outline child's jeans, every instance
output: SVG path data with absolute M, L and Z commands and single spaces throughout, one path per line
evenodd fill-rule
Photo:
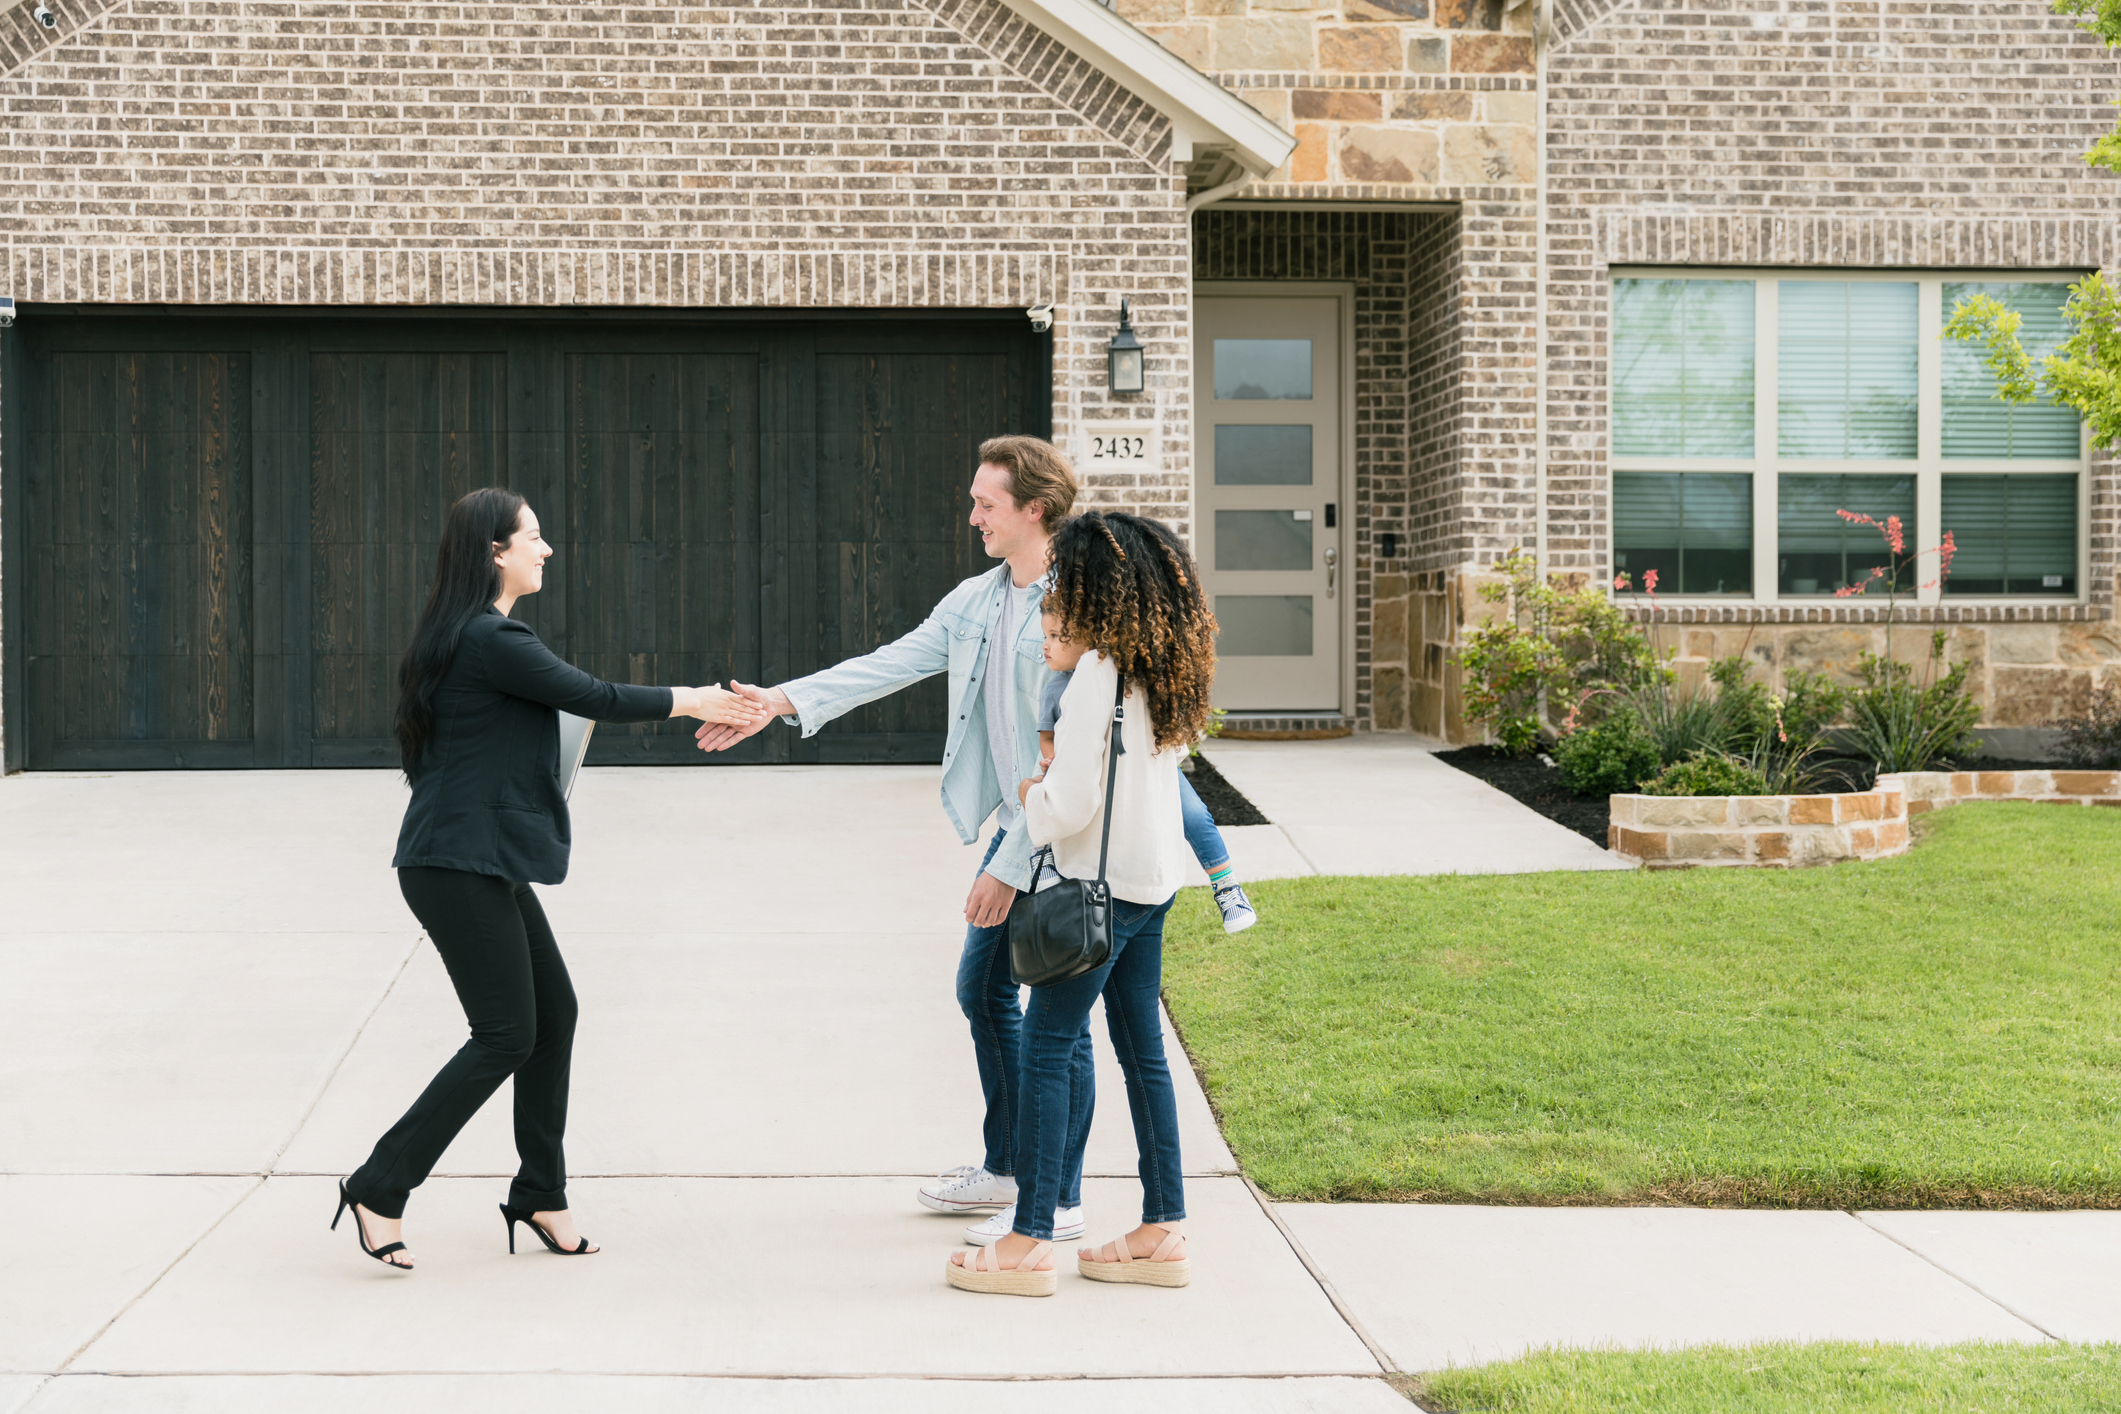
M 1215 868 L 1227 862 L 1229 857 L 1227 848 L 1207 808 L 1198 795 L 1185 773 L 1180 772 L 1180 788 L 1184 835 L 1204 870 Z

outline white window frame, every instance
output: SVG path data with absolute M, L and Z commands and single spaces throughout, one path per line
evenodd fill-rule
M 1613 319 L 1608 319 L 1606 402 L 1609 454 L 1606 529 L 1609 558 L 1614 552 L 1612 477 L 1621 472 L 1727 472 L 1753 475 L 1753 591 L 1751 596 L 1658 594 L 1661 603 L 1725 608 L 1846 605 L 1877 602 L 1875 594 L 1837 602 L 1831 595 L 1782 596 L 1779 591 L 1779 474 L 1873 473 L 1915 475 L 1917 550 L 1931 550 L 1941 535 L 1942 478 L 1947 474 L 2074 473 L 2077 477 L 2077 592 L 2068 595 L 1944 596 L 1941 586 L 1926 587 L 1935 577 L 1935 558 L 1926 554 L 1917 567 L 1912 602 L 1921 607 L 2083 604 L 2090 600 L 2089 533 L 2090 483 L 2089 437 L 2080 424 L 2079 455 L 2074 459 L 1945 459 L 1942 454 L 1943 285 L 1954 283 L 2074 283 L 2089 273 L 1990 269 L 1849 271 L 1834 269 L 1666 267 L 1615 266 L 1608 279 L 1750 280 L 1755 290 L 1754 456 L 1746 458 L 1620 456 L 1611 452 L 1610 430 L 1614 424 Z M 1915 458 L 1838 460 L 1780 457 L 1778 423 L 1779 283 L 1783 280 L 1918 284 L 1918 449 Z

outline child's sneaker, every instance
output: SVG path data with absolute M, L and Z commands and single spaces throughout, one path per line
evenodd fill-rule
M 1215 889 L 1214 898 L 1222 916 L 1225 933 L 1234 934 L 1250 927 L 1259 920 L 1240 883 L 1233 882 Z

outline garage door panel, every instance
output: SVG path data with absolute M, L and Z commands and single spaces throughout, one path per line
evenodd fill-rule
M 314 352 L 309 356 L 309 643 L 311 762 L 332 765 L 393 765 L 396 668 L 428 591 L 446 507 L 469 491 L 507 479 L 506 354 L 495 350 L 365 349 Z
M 557 552 L 567 558 L 567 639 L 578 665 L 609 679 L 646 684 L 695 684 L 755 673 L 759 598 L 755 548 L 758 537 L 758 360 L 755 354 L 575 351 L 565 357 L 568 419 L 565 474 L 568 496 Z M 590 760 L 600 763 L 649 760 L 689 763 L 699 760 L 688 721 L 606 726 L 593 739 Z
M 25 480 L 30 580 L 25 621 L 33 764 L 174 764 L 179 755 L 212 747 L 221 758 L 247 754 L 251 735 L 249 358 L 240 352 L 68 352 L 49 361 L 34 380 L 31 403 L 43 427 L 40 464 Z

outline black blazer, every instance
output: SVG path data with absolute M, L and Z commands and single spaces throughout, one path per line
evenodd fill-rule
M 392 867 L 430 866 L 490 875 L 514 882 L 559 884 L 567 874 L 572 829 L 559 775 L 558 708 L 602 722 L 624 723 L 668 718 L 674 702 L 670 688 L 606 683 L 555 657 L 529 627 L 491 608 L 467 624 L 451 664 L 434 697 L 435 731 L 424 752 Z

